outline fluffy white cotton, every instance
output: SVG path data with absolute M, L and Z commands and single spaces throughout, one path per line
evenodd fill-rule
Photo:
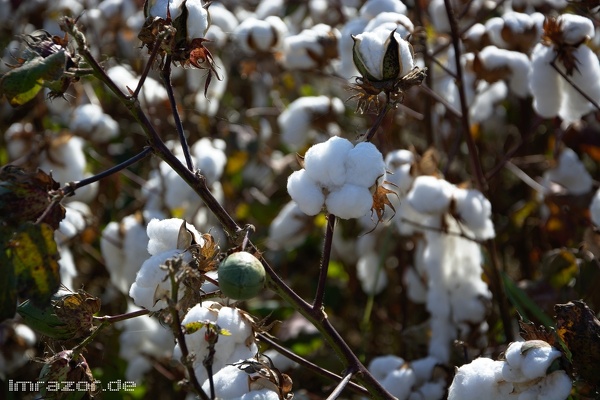
M 445 180 L 437 178 L 433 176 L 420 176 L 415 179 L 412 189 L 407 196 L 407 200 L 416 211 L 425 214 L 442 214 L 448 211 L 450 203 L 455 187 Z
M 235 308 L 226 307 L 210 301 L 206 301 L 191 308 L 182 321 L 182 325 L 196 322 L 209 321 L 227 329 L 231 335 L 220 335 L 215 347 L 215 355 L 213 361 L 213 374 L 217 375 L 221 369 L 229 368 L 228 364 L 252 358 L 257 354 L 258 349 L 254 340 L 251 323 L 241 311 Z M 206 328 L 204 327 L 195 332 L 185 336 L 186 344 L 189 351 L 195 354 L 193 365 L 197 378 L 201 384 L 206 383 L 208 376 L 202 360 L 208 355 L 208 347 L 205 338 Z M 179 359 L 182 354 L 178 343 L 174 350 L 174 358 Z M 228 386 L 224 379 L 223 385 L 215 385 L 226 391 Z M 234 376 L 229 376 L 231 383 L 238 381 Z M 245 394 L 248 390 L 247 384 L 245 388 Z M 226 394 L 224 398 L 230 398 Z
M 406 39 L 407 35 L 414 31 L 414 25 L 410 19 L 405 15 L 401 13 L 395 12 L 383 12 L 378 14 L 372 19 L 369 22 L 364 29 L 366 32 L 374 30 L 386 24 L 390 24 L 391 30 L 395 29 L 401 37 Z
M 555 167 L 545 172 L 543 176 L 543 185 L 548 188 L 551 188 L 552 184 L 558 184 L 570 194 L 577 195 L 581 195 L 587 193 L 592 189 L 593 179 L 575 152 L 569 148 L 564 148 L 559 156 Z
M 182 11 L 181 6 L 184 0 L 156 0 L 149 10 L 149 16 L 154 17 L 158 17 L 163 19 L 167 19 L 167 7 L 169 10 L 169 14 L 172 19 L 176 18 L 180 15 Z
M 381 383 L 384 388 L 394 396 L 399 399 L 407 399 L 411 392 L 416 380 L 414 373 L 411 368 L 400 368 L 393 370 L 385 377 Z
M 359 217 L 366 215 L 372 207 L 373 201 L 372 195 L 368 188 L 348 183 L 343 185 L 341 188 L 332 192 L 327 196 L 325 201 L 327 209 L 329 212 L 343 219 L 347 219 Z
M 527 96 L 529 92 L 528 77 L 530 73 L 530 63 L 529 58 L 525 54 L 515 51 L 500 49 L 495 46 L 488 46 L 476 55 L 487 71 L 491 71 L 504 68 L 509 68 L 510 72 L 508 79 L 510 89 L 518 96 L 523 97 Z
M 227 158 L 225 154 L 226 144 L 224 140 L 220 139 L 201 138 L 191 146 L 191 151 L 196 160 L 196 168 L 206 177 L 208 185 L 211 185 L 220 179 L 224 170 L 224 168 L 227 162 Z
M 560 15 L 559 22 L 562 23 L 562 27 L 563 39 L 565 43 L 573 45 L 579 44 L 581 42 L 594 36 L 595 31 L 593 22 L 588 18 L 580 15 L 567 13 Z
M 359 12 L 360 16 L 366 19 L 370 19 L 374 18 L 378 15 L 385 12 L 392 12 L 400 14 L 406 14 L 407 9 L 405 4 L 399 0 L 369 0 L 360 8 Z
M 335 56 L 331 50 L 337 47 L 337 42 L 340 37 L 340 31 L 325 24 L 318 24 L 309 29 L 304 30 L 298 34 L 285 37 L 283 46 L 284 50 L 284 58 L 280 61 L 286 69 L 303 69 L 322 68 L 324 64 L 329 62 L 331 58 Z
M 160 220 L 155 218 L 148 223 L 147 232 L 149 238 L 148 247 L 148 254 L 155 255 L 175 249 L 186 250 L 177 246 L 178 244 L 179 233 L 184 220 L 177 218 L 173 218 Z M 193 225 L 186 223 L 186 228 L 193 236 L 193 240 L 198 244 L 202 246 L 204 242 L 200 234 Z
M 305 169 L 312 180 L 326 188 L 332 189 L 336 186 L 342 186 L 346 181 L 347 175 L 345 166 L 348 155 L 353 148 L 352 143 L 346 139 L 337 136 L 331 138 L 325 142 L 317 144 L 309 148 L 305 155 L 304 162 Z
M 187 34 L 188 40 L 196 38 L 204 38 L 209 25 L 209 13 L 201 0 L 186 0 L 185 5 L 188 14 L 186 23 L 187 25 Z
M 399 58 L 398 62 L 400 67 L 398 75 L 392 76 L 389 71 L 384 70 L 383 60 L 388 50 L 388 46 L 393 45 L 389 39 L 392 31 L 384 27 L 369 32 L 365 32 L 354 37 L 355 42 L 354 53 L 362 61 L 367 72 L 370 76 L 369 79 L 380 80 L 396 79 L 402 77 L 412 70 L 415 65 L 411 49 L 407 41 L 400 37 L 398 33 L 394 31 L 393 36 L 397 43 Z
M 100 106 L 93 104 L 85 104 L 74 108 L 71 122 L 69 126 L 72 132 L 96 142 L 106 142 L 118 135 L 119 131 L 119 124 L 109 115 L 104 113 Z
M 463 189 L 457 188 L 452 195 L 455 202 L 456 212 L 459 218 L 459 222 L 473 233 L 475 239 L 480 240 L 486 240 L 495 237 L 495 233 L 493 224 L 491 220 L 491 205 L 488 199 L 485 198 L 482 193 L 477 190 L 471 189 Z
M 269 247 L 276 250 L 282 249 L 286 249 L 290 250 L 300 245 L 306 239 L 308 232 L 306 228 L 308 220 L 305 213 L 301 210 L 295 201 L 288 202 L 271 223 L 269 227 Z
M 411 172 L 413 162 L 415 161 L 414 154 L 408 150 L 400 149 L 388 153 L 385 158 L 386 172 L 385 180 L 393 184 L 389 189 L 397 191 L 401 197 L 405 196 L 411 188 L 414 181 L 414 177 Z
M 168 96 L 166 90 L 163 85 L 151 77 L 147 77 L 141 90 L 139 98 L 142 105 L 145 106 L 152 106 L 168 100 Z M 125 94 L 129 94 L 128 88 L 135 90 L 138 83 L 138 79 L 126 66 L 118 65 L 108 69 L 106 73 Z
M 303 169 L 298 171 L 293 172 L 288 179 L 287 188 L 289 194 L 303 212 L 308 215 L 315 215 L 320 212 L 325 202 L 325 196 L 321 188 L 310 177 L 306 172 L 307 171 Z
M 340 99 L 323 96 L 305 96 L 297 99 L 290 103 L 286 109 L 278 116 L 277 121 L 282 137 L 282 141 L 292 150 L 299 150 L 310 139 L 318 135 L 317 130 L 322 130 L 314 126 L 326 118 L 329 120 L 333 116 L 340 116 L 344 111 L 344 104 Z
M 600 228 L 600 190 L 598 190 L 595 194 L 590 205 L 590 214 L 591 220 L 596 226 Z
M 170 357 L 174 339 L 170 329 L 164 326 L 156 319 L 150 316 L 142 316 L 129 319 L 116 323 L 121 330 L 119 338 L 119 356 L 128 362 L 125 373 L 126 380 L 136 381 L 140 381 L 145 373 L 152 368 L 152 358 L 168 358 Z M 139 308 L 129 303 L 127 310 L 128 313 L 139 310 Z
M 548 343 L 538 340 L 511 343 L 506 352 L 506 361 L 496 361 L 485 358 L 479 358 L 459 368 L 449 389 L 448 400 L 492 399 L 547 400 L 566 400 L 569 396 L 572 384 L 567 374 L 562 370 L 555 371 L 547 375 L 546 371 L 553 361 L 561 355 L 560 351 L 552 347 Z
M 250 17 L 242 21 L 237 27 L 234 32 L 234 36 L 243 49 L 250 54 L 258 52 L 265 52 L 277 49 L 281 45 L 283 38 L 287 32 L 287 26 L 279 17 L 273 16 L 268 16 L 263 21 L 254 17 Z
M 562 101 L 562 86 L 560 82 L 561 77 L 555 71 L 550 64 L 554 59 L 556 55 L 553 49 L 540 43 L 535 46 L 531 56 L 531 72 L 529 76 L 529 83 L 531 92 L 534 98 L 533 106 L 537 113 L 546 118 L 550 118 L 557 115 Z
M 371 251 L 361 255 L 357 263 L 356 270 L 357 268 L 357 276 L 360 281 L 363 292 L 364 292 L 370 295 L 375 295 L 380 293 L 387 285 L 388 281 L 384 266 L 383 267 L 381 257 L 376 251 Z
M 370 187 L 380 178 L 385 174 L 385 164 L 381 152 L 371 142 L 361 142 L 348 152 L 344 163 L 346 174 L 346 178 L 345 182 L 363 187 Z M 365 165 L 369 165 L 369 168 L 365 168 Z

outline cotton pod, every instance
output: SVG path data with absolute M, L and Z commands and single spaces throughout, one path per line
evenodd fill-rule
M 139 96 L 142 106 L 156 106 L 162 102 L 168 101 L 168 95 L 163 85 L 151 77 L 146 77 Z M 138 79 L 129 68 L 121 65 L 117 65 L 107 69 L 106 73 L 122 91 L 124 93 L 129 93 L 128 88 L 134 91 L 138 83 Z
M 399 79 L 410 72 L 415 65 L 414 63 L 412 46 L 405 40 L 394 30 L 389 31 L 386 27 L 369 32 L 365 32 L 353 37 L 354 41 L 353 54 L 355 66 L 364 78 L 374 82 L 387 81 Z
M 465 189 L 457 188 L 453 194 L 453 199 L 456 213 L 459 219 L 459 223 L 470 231 L 476 240 L 486 240 L 495 237 L 494 225 L 491 219 L 491 205 L 488 199 L 484 197 L 482 193 L 474 189 Z
M 273 51 L 279 48 L 287 31 L 287 26 L 278 16 L 268 16 L 263 21 L 254 17 L 250 17 L 243 20 L 236 28 L 233 34 L 237 42 L 246 53 L 250 54 Z
M 374 18 L 370 20 L 364 29 L 365 32 L 372 31 L 385 25 L 390 31 L 395 29 L 398 34 L 403 38 L 406 38 L 410 33 L 414 31 L 414 25 L 410 19 L 404 14 L 400 12 L 391 12 L 382 12 L 374 16 Z
M 385 164 L 381 152 L 371 142 L 360 142 L 347 153 L 344 164 L 346 175 L 345 183 L 352 184 L 363 187 L 369 187 L 376 183 L 378 179 L 383 177 L 385 173 Z
M 448 400 L 478 400 L 482 399 L 497 400 L 509 399 L 513 388 L 511 384 L 502 384 L 502 370 L 504 363 L 487 358 L 477 358 L 470 363 L 462 366 L 458 369 L 448 391 Z
M 529 58 L 525 54 L 515 51 L 500 49 L 495 46 L 487 46 L 477 54 L 475 59 L 476 73 L 490 82 L 494 82 L 500 76 L 508 81 L 511 91 L 520 97 L 526 97 L 529 93 L 528 77 L 530 72 L 530 63 Z M 505 74 L 500 71 L 508 70 L 508 74 Z
M 359 10 L 359 14 L 361 17 L 369 20 L 376 17 L 382 13 L 387 12 L 392 12 L 400 14 L 406 14 L 407 8 L 405 4 L 401 1 L 397 0 L 368 0 Z
M 360 281 L 363 292 L 364 292 L 370 295 L 380 294 L 387 285 L 388 281 L 384 266 L 382 264 L 381 256 L 374 251 L 372 251 L 365 254 L 362 254 L 358 260 L 356 267 L 357 271 L 357 276 Z
M 401 366 L 405 364 L 405 360 L 403 358 L 393 355 L 385 355 L 373 358 L 368 366 L 368 370 L 373 376 L 376 380 L 381 381 L 393 370 L 400 368 Z
M 341 188 L 332 192 L 326 197 L 325 204 L 328 211 L 333 214 L 343 219 L 357 218 L 366 215 L 372 207 L 373 201 L 372 195 L 368 188 L 352 184 L 344 184 Z
M 295 248 L 305 241 L 308 233 L 307 226 L 309 221 L 296 202 L 290 200 L 280 211 L 270 224 L 269 228 L 268 243 L 269 247 L 275 250 L 285 249 L 290 250 Z
M 561 357 L 561 352 L 542 340 L 533 340 L 525 342 L 515 342 L 511 343 L 505 353 L 506 362 L 503 367 L 502 372 L 503 377 L 506 381 L 519 383 L 528 381 L 543 377 L 550 366 L 557 358 Z
M 415 178 L 412 172 L 415 159 L 414 154 L 408 150 L 400 149 L 388 153 L 385 158 L 385 171 L 386 169 L 385 181 L 389 182 L 394 185 L 389 185 L 388 189 L 396 191 L 400 197 L 404 198 L 412 186 Z
M 407 199 L 413 209 L 422 214 L 435 215 L 441 215 L 448 211 L 455 187 L 451 184 L 443 179 L 439 179 L 433 176 L 418 176 L 414 182 L 412 188 L 408 194 Z
M 554 168 L 550 169 L 544 173 L 542 184 L 551 190 L 553 184 L 559 185 L 568 193 L 574 195 L 582 195 L 589 192 L 592 188 L 593 180 L 591 176 L 575 152 L 569 148 L 564 148 L 558 157 L 557 163 Z
M 197 161 L 196 166 L 200 171 L 201 174 L 207 179 L 207 183 L 211 185 L 220 179 L 223 173 L 227 160 L 225 152 L 226 148 L 226 144 L 224 140 L 220 139 L 201 138 L 191 146 L 191 151 Z
M 184 250 L 190 245 L 192 241 L 201 246 L 205 243 L 201 235 L 194 226 L 179 218 L 171 218 L 161 220 L 154 218 L 147 224 L 148 244 L 148 254 L 155 255 L 175 249 Z M 189 235 L 189 239 L 184 242 L 180 239 Z M 182 235 L 182 228 L 187 232 Z
M 322 68 L 329 64 L 333 59 L 337 58 L 337 43 L 340 37 L 340 31 L 325 24 L 318 24 L 309 29 L 306 29 L 295 35 L 286 36 L 284 39 L 284 49 L 283 58 L 281 62 L 284 68 L 292 70 L 296 69 L 305 70 L 315 68 Z
M 304 169 L 293 172 L 289 177 L 287 183 L 287 188 L 288 192 L 299 208 L 302 212 L 308 215 L 315 215 L 320 212 L 325 202 L 325 196 L 321 188 L 316 182 L 311 179 Z
M 74 109 L 69 127 L 75 134 L 85 137 L 95 142 L 103 143 L 110 140 L 119 134 L 119 124 L 109 115 L 104 113 L 100 106 L 93 104 L 84 104 Z

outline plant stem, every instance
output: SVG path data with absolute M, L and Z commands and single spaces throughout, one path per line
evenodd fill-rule
M 323 302 L 328 270 L 332 248 L 333 236 L 336 218 L 334 214 L 328 213 L 326 217 L 327 221 L 326 231 L 321 262 L 317 288 L 313 304 L 313 309 L 316 310 L 323 308 Z
M 381 125 L 385 116 L 391 107 L 390 106 L 388 102 L 386 102 L 386 104 L 380 111 L 374 123 L 370 128 L 366 135 L 366 139 L 365 140 L 366 142 L 370 142 L 374 136 Z
M 133 312 L 111 316 L 93 317 L 93 320 L 111 324 L 117 322 L 138 317 L 141 316 L 150 314 L 150 311 L 146 309 L 142 309 Z
M 182 149 L 186 162 L 187 168 L 192 172 L 194 169 L 193 161 L 191 157 L 190 150 L 177 107 L 170 76 L 171 76 L 171 57 L 167 56 L 164 62 L 164 65 L 161 74 L 162 79 L 167 92 L 173 115 L 176 128 Z
M 350 381 L 350 380 L 354 374 L 355 373 L 351 371 L 347 371 L 343 379 L 341 380 L 332 393 L 328 396 L 326 400 L 334 400 L 338 398 L 341 394 Z
M 597 101 L 592 98 L 586 93 L 577 85 L 575 84 L 569 76 L 559 69 L 556 63 L 556 57 L 550 64 L 561 77 L 563 77 L 577 92 L 593 105 L 597 109 L 595 110 L 600 110 L 600 106 Z

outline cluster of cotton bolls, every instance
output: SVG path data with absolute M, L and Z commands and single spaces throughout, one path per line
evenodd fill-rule
M 218 398 L 231 399 L 256 399 L 278 399 L 279 397 L 277 393 L 267 388 L 257 388 L 253 390 L 247 373 L 233 364 L 255 358 L 258 352 L 258 348 L 255 342 L 252 321 L 247 314 L 236 308 L 228 307 L 210 301 L 206 301 L 191 308 L 182 321 L 183 326 L 201 322 L 204 326 L 195 332 L 186 334 L 185 339 L 188 351 L 194 354 L 193 368 L 197 378 L 206 393 L 210 393 L 210 384 L 205 362 L 210 357 L 210 349 L 207 331 L 211 328 L 206 325 L 212 325 L 213 329 L 220 330 L 214 346 L 214 355 L 211 359 L 212 363 L 213 381 L 215 385 L 215 394 Z M 182 357 L 180 345 L 176 344 L 173 357 L 178 360 Z
M 315 215 L 319 213 L 325 204 L 328 212 L 344 219 L 357 218 L 364 216 L 371 210 L 373 203 L 373 196 L 370 190 L 385 173 L 385 166 L 382 155 L 374 145 L 368 142 L 362 142 L 354 146 L 349 140 L 335 136 L 325 142 L 317 144 L 308 149 L 304 157 L 304 168 L 294 172 L 289 177 L 287 187 L 289 194 L 303 212 L 309 215 Z
M 588 193 L 592 188 L 594 180 L 576 153 L 569 147 L 562 149 L 556 161 L 555 166 L 547 170 L 543 175 L 541 183 L 546 190 L 548 194 L 559 194 L 582 195 Z
M 511 343 L 506 351 L 504 359 L 496 361 L 488 358 L 479 358 L 459 368 L 449 389 L 448 400 L 503 399 L 515 399 L 564 400 L 569 398 L 572 385 L 571 380 L 564 370 L 556 370 L 552 372 L 548 372 L 553 362 L 561 356 L 561 352 L 544 341 L 538 340 Z

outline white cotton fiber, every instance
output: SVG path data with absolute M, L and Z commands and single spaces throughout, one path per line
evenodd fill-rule
M 455 187 L 445 180 L 430 176 L 420 176 L 415 179 L 412 189 L 407 196 L 407 200 L 416 211 L 425 214 L 442 214 L 448 211 L 452 194 Z
M 345 162 L 346 174 L 346 183 L 350 183 L 358 186 L 369 187 L 375 184 L 378 178 L 382 177 L 385 173 L 385 164 L 381 153 L 371 142 L 361 142 L 348 152 Z
M 305 169 L 293 172 L 289 177 L 287 184 L 287 190 L 291 197 L 298 205 L 302 212 L 308 215 L 317 215 L 321 210 L 325 201 L 325 196 L 321 188 L 310 178 Z
M 363 187 L 351 184 L 345 184 L 343 187 L 329 194 L 326 199 L 326 207 L 329 212 L 343 219 L 356 218 L 366 215 L 370 210 L 373 204 L 373 198 L 368 188 Z
M 353 148 L 352 143 L 346 139 L 335 136 L 325 142 L 314 145 L 306 152 L 304 160 L 304 166 L 311 179 L 325 187 L 341 186 L 345 183 L 346 177 L 345 161 L 348 154 Z

